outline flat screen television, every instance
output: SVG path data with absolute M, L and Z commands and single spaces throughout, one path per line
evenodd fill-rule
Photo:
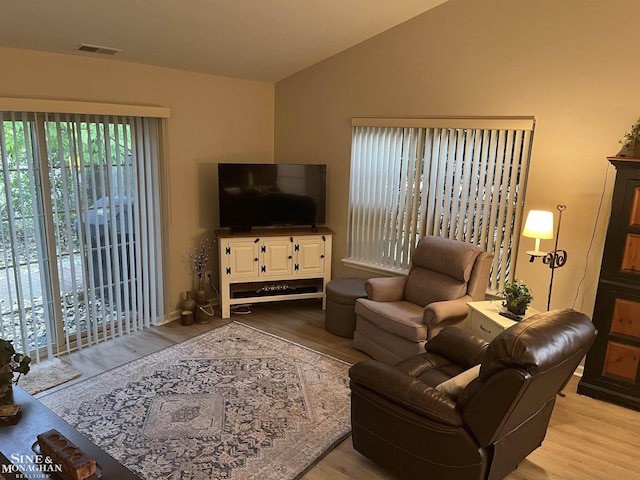
M 309 226 L 314 227 L 325 224 L 326 204 L 326 165 L 318 164 L 274 164 L 220 163 L 218 169 L 220 226 L 239 231 L 246 231 L 253 227 L 282 226 Z

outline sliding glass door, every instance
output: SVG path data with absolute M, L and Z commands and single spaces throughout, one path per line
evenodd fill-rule
M 14 345 L 39 356 L 79 348 L 153 324 L 162 315 L 161 236 L 158 195 L 159 173 L 157 153 L 158 129 L 155 119 L 132 117 L 113 117 L 61 114 L 0 113 L 0 133 L 3 170 L 0 185 L 0 212 L 3 220 L 0 241 L 0 337 L 14 340 Z
M 46 346 L 46 337 L 51 328 L 50 276 L 43 210 L 44 200 L 38 163 L 33 161 L 37 156 L 35 124 L 27 114 L 4 114 L 0 111 L 0 142 L 2 158 L 2 181 L 0 185 L 0 211 L 2 226 L 0 233 L 0 338 L 13 340 L 16 350 L 19 345 L 32 351 L 37 347 Z

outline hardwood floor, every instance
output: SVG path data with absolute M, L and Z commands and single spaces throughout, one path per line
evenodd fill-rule
M 546 438 L 542 446 L 535 451 L 513 472 L 505 478 L 511 480 L 580 480 L 591 479 L 640 480 L 640 412 L 576 394 L 577 378 L 573 377 L 565 391 L 566 397 L 558 397 Z M 357 362 L 368 357 L 351 346 L 351 340 L 330 334 L 324 329 L 324 315 L 316 300 L 255 304 L 250 315 L 232 315 L 231 320 L 223 320 L 218 317 L 210 324 L 204 325 L 181 326 L 179 321 L 117 339 L 60 358 L 82 371 L 83 375 L 76 382 L 174 344 L 230 321 L 237 321 L 290 340 L 351 363 Z M 377 480 L 390 479 L 394 477 L 354 450 L 351 444 L 351 438 L 347 438 L 326 456 L 304 476 L 304 480 L 348 479 Z

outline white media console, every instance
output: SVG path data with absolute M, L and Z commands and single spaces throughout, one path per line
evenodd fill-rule
M 235 305 L 296 299 L 317 298 L 322 300 L 322 309 L 326 308 L 326 286 L 331 278 L 331 257 L 333 232 L 324 226 L 316 229 L 297 228 L 279 229 L 254 229 L 249 232 L 233 233 L 228 230 L 216 230 L 219 248 L 221 312 L 222 318 L 230 318 L 231 306 Z

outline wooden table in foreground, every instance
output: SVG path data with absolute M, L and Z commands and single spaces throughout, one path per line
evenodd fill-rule
M 13 386 L 13 400 L 15 404 L 20 404 L 22 408 L 22 416 L 15 425 L 0 425 L 0 451 L 4 457 L 0 456 L 0 463 L 6 464 L 6 461 L 18 458 L 23 461 L 19 463 L 14 461 L 14 465 L 29 468 L 33 465 L 32 460 L 35 454 L 31 447 L 37 439 L 37 435 L 52 429 L 57 430 L 88 455 L 95 459 L 101 470 L 101 480 L 140 480 L 140 478 L 64 421 L 41 403 L 18 386 Z M 15 478 L 57 478 L 55 475 L 51 477 L 38 471 L 36 465 L 34 471 L 26 472 L 24 476 L 1 473 L 7 471 L 6 467 L 0 470 L 0 474 L 8 479 Z

